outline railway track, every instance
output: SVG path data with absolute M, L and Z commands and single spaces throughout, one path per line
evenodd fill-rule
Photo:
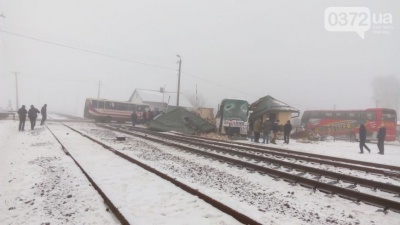
M 234 143 L 225 141 L 186 135 L 174 135 L 154 132 L 141 128 L 134 128 L 115 124 L 117 125 L 108 125 L 118 129 L 133 130 L 155 135 L 166 138 L 178 138 L 184 141 L 199 141 L 200 145 L 206 146 L 206 143 L 212 145 L 239 149 L 247 151 L 248 153 L 259 154 L 267 154 L 282 158 L 290 158 L 298 161 L 302 161 L 328 165 L 339 168 L 346 168 L 352 170 L 362 171 L 366 173 L 377 174 L 395 178 L 400 178 L 400 167 L 383 164 L 373 163 L 328 156 L 282 149 L 270 147 L 260 146 L 238 142 Z
M 342 197 L 358 202 L 362 202 L 380 207 L 385 211 L 390 210 L 400 212 L 400 202 L 376 196 L 355 191 L 350 188 L 345 188 L 333 185 L 341 180 L 351 183 L 353 187 L 359 185 L 369 187 L 374 190 L 378 189 L 396 194 L 400 194 L 400 187 L 393 185 L 361 178 L 340 174 L 318 169 L 272 159 L 264 156 L 261 156 L 239 151 L 235 151 L 226 147 L 217 146 L 210 144 L 191 138 L 178 136 L 146 131 L 147 132 L 141 134 L 136 131 L 134 132 L 127 130 L 130 128 L 124 128 L 120 126 L 114 127 L 103 125 L 97 125 L 104 128 L 110 129 L 149 140 L 154 141 L 203 156 L 213 158 L 221 162 L 225 162 L 236 166 L 245 168 L 253 172 L 257 172 L 263 174 L 267 174 L 276 178 L 280 178 L 293 184 L 297 184 L 330 194 L 336 194 Z M 331 179 L 334 182 L 328 183 L 320 182 L 320 181 L 303 177 L 302 175 L 283 172 L 275 168 L 268 168 L 264 166 L 256 165 L 260 162 L 264 162 L 288 168 L 299 172 L 300 174 L 309 173 L 319 176 L 324 176 Z M 224 153 L 244 158 L 252 163 L 248 162 L 224 156 Z M 206 148 L 215 152 L 224 152 L 222 154 L 208 152 L 210 151 L 199 150 L 199 147 Z M 366 168 L 365 171 L 370 171 L 371 168 L 361 167 L 356 167 L 360 169 Z M 382 174 L 389 175 L 394 173 L 382 172 Z M 188 145 L 194 145 L 197 147 L 192 147 Z M 186 141 L 186 145 L 181 143 Z M 254 151 L 255 147 L 250 150 Z M 259 153 L 267 153 L 264 151 Z M 238 149 L 238 146 L 233 147 Z M 289 157 L 291 155 L 285 154 Z
M 221 202 L 175 179 L 133 158 L 115 149 L 111 146 L 104 143 L 65 124 L 63 124 L 64 126 L 86 138 L 100 145 L 106 149 L 112 152 L 116 155 L 131 163 L 135 164 L 152 173 L 172 183 L 183 190 L 193 195 L 198 197 L 214 207 L 219 210 L 231 216 L 241 223 L 246 224 L 261 224 L 253 219 L 235 210 Z M 118 204 L 111 201 L 110 199 L 100 187 L 94 180 L 85 170 L 80 164 L 73 156 L 64 145 L 60 139 L 52 132 L 50 128 L 46 125 L 52 134 L 62 147 L 62 150 L 68 155 L 69 155 L 91 183 L 96 190 L 100 193 L 106 203 L 117 218 L 122 224 L 130 224 L 126 218 L 117 206 Z

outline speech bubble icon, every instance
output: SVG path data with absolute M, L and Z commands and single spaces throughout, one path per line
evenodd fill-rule
M 326 31 L 337 32 L 356 32 L 363 40 L 365 37 L 365 32 L 369 30 L 371 26 L 371 14 L 369 8 L 365 7 L 329 7 L 325 10 L 324 19 L 324 23 Z

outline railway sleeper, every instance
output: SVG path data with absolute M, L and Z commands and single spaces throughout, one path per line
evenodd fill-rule
M 314 180 L 319 180 L 323 177 L 321 175 L 318 175 L 311 178 Z
M 376 190 L 376 187 L 375 187 L 371 185 L 363 184 L 359 184 L 359 186 L 367 188 L 372 188 L 370 189 Z
M 377 187 L 375 188 L 380 190 L 380 191 L 392 194 L 399 194 L 399 192 L 388 190 L 381 188 Z
M 292 172 L 293 170 L 293 168 L 291 168 L 285 167 L 288 168 L 284 171 L 288 172 Z
M 279 176 L 272 174 L 268 174 L 269 176 L 275 179 L 280 179 L 280 176 Z
M 319 188 L 318 190 L 323 193 L 327 194 L 328 195 L 333 195 L 334 193 L 334 192 L 330 190 L 324 189 Z
M 306 174 L 308 173 L 304 171 L 300 171 L 300 173 L 295 175 L 300 176 L 301 176 L 301 177 L 305 175 Z
M 357 201 L 358 199 L 354 197 L 349 196 L 341 194 L 337 194 L 338 196 L 344 199 L 346 199 L 352 201 Z
M 335 185 L 339 183 L 340 183 L 340 179 L 339 179 L 332 181 L 327 184 L 330 184 Z
M 295 183 L 296 185 L 297 181 L 297 180 L 292 179 L 283 177 L 282 179 L 287 182 L 291 184 Z
M 257 171 L 260 175 L 265 176 L 266 174 L 266 173 L 261 171 Z
M 355 189 L 357 186 L 356 182 L 355 184 L 350 185 L 344 188 L 352 189 Z
M 246 168 L 247 171 L 249 171 L 249 173 L 255 173 L 255 170 L 251 168 Z

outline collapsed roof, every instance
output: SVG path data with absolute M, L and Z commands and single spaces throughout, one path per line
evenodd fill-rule
M 250 109 L 254 112 L 251 114 L 251 118 L 256 118 L 261 116 L 267 113 L 288 112 L 296 113 L 300 113 L 300 111 L 299 110 L 284 103 L 268 95 L 266 96 L 261 98 L 256 101 L 250 105 Z
M 215 130 L 215 126 L 198 116 L 181 107 L 176 107 L 178 108 L 172 110 L 167 113 L 160 116 L 149 123 L 149 129 L 159 131 L 175 131 L 187 134 L 193 134 L 205 132 L 210 132 Z

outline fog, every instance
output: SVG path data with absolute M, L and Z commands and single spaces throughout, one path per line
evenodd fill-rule
M 67 1 L 55 0 L 0 0 L 0 107 L 7 108 L 9 101 L 16 108 L 15 71 L 18 75 L 19 105 L 35 105 L 38 109 L 47 102 L 48 110 L 82 115 L 85 97 L 97 97 L 100 80 L 100 98 L 127 101 L 136 88 L 155 90 L 165 87 L 167 91 L 177 91 L 178 53 L 182 60 L 181 89 L 182 93 L 195 93 L 197 84 L 197 92 L 204 98 L 206 107 L 216 107 L 223 98 L 232 97 L 242 98 L 252 102 L 263 96 L 270 95 L 302 111 L 308 109 L 360 109 L 375 106 L 372 87 L 373 78 L 379 76 L 394 76 L 400 79 L 400 4 L 398 0 L 388 1 L 332 1 L 310 0 L 304 1 L 228 0 L 210 1 L 164 0 L 116 1 L 94 0 L 90 1 L 72 0 Z M 385 33 L 374 33 L 372 25 L 363 39 L 355 32 L 329 32 L 324 25 L 324 14 L 326 7 L 367 7 L 377 15 L 385 13 L 392 15 L 392 29 Z

